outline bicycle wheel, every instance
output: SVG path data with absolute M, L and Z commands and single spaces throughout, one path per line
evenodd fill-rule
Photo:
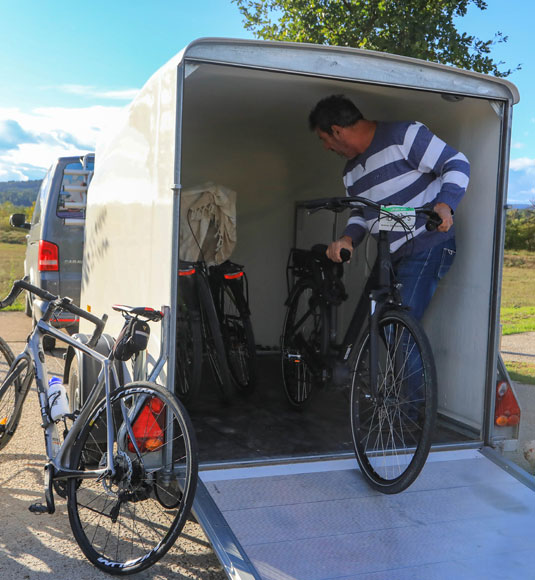
M 304 279 L 299 281 L 292 292 L 289 302 L 285 319 L 281 341 L 282 365 L 283 385 L 289 403 L 295 408 L 303 408 L 309 403 L 317 377 L 317 370 L 311 368 L 311 361 L 317 360 L 326 347 L 328 327 L 327 315 L 316 287 L 311 280 Z
M 207 280 L 202 276 L 198 278 L 198 289 L 202 315 L 202 323 L 204 340 L 205 346 L 217 384 L 220 388 L 222 397 L 224 401 L 229 401 L 234 396 L 234 385 L 226 357 L 225 347 L 217 313 L 212 294 Z
M 115 474 L 111 477 L 70 479 L 68 483 L 68 510 L 71 527 L 76 540 L 87 558 L 97 567 L 110 574 L 123 575 L 138 572 L 149 567 L 162 557 L 175 542 L 185 523 L 193 501 L 197 480 L 197 454 L 193 428 L 186 411 L 175 396 L 154 383 L 134 382 L 119 388 L 111 394 L 113 445 L 113 463 Z M 102 400 L 94 409 L 81 431 L 71 453 L 71 468 L 85 470 L 105 467 L 107 463 L 106 445 L 96 443 L 93 433 L 106 428 L 106 401 Z
M 370 342 L 368 332 L 364 337 L 359 348 L 353 371 L 351 398 L 351 423 L 355 453 L 362 472 L 372 487 L 382 492 L 391 494 L 403 491 L 416 479 L 428 456 L 436 413 L 437 399 L 437 382 L 433 356 L 428 339 L 418 323 L 406 312 L 399 310 L 389 310 L 380 317 L 378 342 L 377 393 L 375 397 L 370 385 L 369 346 Z
M 239 390 L 243 394 L 249 394 L 253 392 L 256 379 L 256 348 L 254 335 L 250 318 L 245 306 L 245 300 L 238 290 L 223 282 L 221 290 L 221 325 L 228 364 L 232 375 Z
M 0 450 L 6 446 L 14 434 L 19 423 L 22 411 L 22 404 L 32 378 L 28 359 L 22 358 L 11 371 L 6 371 L 7 363 L 11 364 L 14 358 L 12 352 L 4 341 L 0 339 L 0 371 L 2 374 L 2 383 L 0 389 Z M 24 385 L 24 393 L 21 386 Z
M 0 384 L 2 384 L 5 379 L 14 360 L 14 356 L 10 348 L 6 342 L 0 337 Z
M 184 304 L 178 304 L 178 310 L 176 336 L 175 382 L 176 386 L 175 392 L 184 403 L 191 403 L 197 395 L 200 389 L 202 373 L 202 330 L 200 313 L 190 309 Z

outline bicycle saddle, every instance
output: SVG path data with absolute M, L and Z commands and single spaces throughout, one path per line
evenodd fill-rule
M 148 307 L 134 307 L 123 305 L 119 305 L 117 304 L 112 306 L 113 310 L 121 312 L 126 313 L 133 316 L 141 316 L 149 320 L 156 322 L 161 321 L 164 315 L 161 311 Z

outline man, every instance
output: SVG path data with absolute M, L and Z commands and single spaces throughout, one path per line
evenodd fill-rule
M 391 247 L 397 278 L 403 285 L 402 292 L 403 303 L 410 307 L 414 316 L 420 319 L 430 301 L 439 281 L 449 269 L 455 255 L 455 239 L 453 223 L 454 212 L 466 190 L 469 179 L 469 163 L 465 156 L 445 143 L 419 122 L 384 122 L 367 120 L 353 103 L 342 95 L 333 95 L 320 101 L 309 115 L 309 127 L 318 135 L 324 147 L 348 159 L 344 171 L 343 180 L 348 196 L 362 196 L 385 205 L 405 205 L 411 207 L 429 206 L 441 217 L 442 223 L 435 232 L 428 232 L 423 222 L 417 222 L 415 232 L 408 238 L 402 231 L 392 238 Z M 358 207 L 352 210 L 342 237 L 328 246 L 327 255 L 332 261 L 341 262 L 340 252 L 344 247 L 351 252 L 364 238 L 367 231 L 374 233 L 378 214 L 367 208 Z

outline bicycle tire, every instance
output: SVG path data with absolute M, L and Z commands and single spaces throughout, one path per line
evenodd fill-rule
M 252 325 L 243 294 L 235 287 L 230 285 L 223 281 L 220 293 L 220 309 L 221 325 L 228 364 L 236 385 L 241 394 L 248 395 L 254 391 L 256 380 L 256 345 Z
M 200 313 L 191 309 L 185 304 L 178 304 L 175 357 L 175 392 L 182 402 L 186 404 L 191 404 L 199 393 L 202 377 L 202 362 L 203 356 L 202 329 Z
M 291 293 L 285 318 L 281 340 L 281 355 L 283 386 L 288 401 L 294 409 L 303 409 L 309 404 L 313 394 L 317 378 L 314 371 L 305 359 L 317 358 L 326 349 L 328 338 L 328 323 L 327 314 L 316 285 L 311 279 L 300 279 L 294 287 Z
M 234 385 L 232 377 L 227 361 L 225 347 L 218 316 L 212 293 L 207 279 L 201 276 L 197 280 L 197 285 L 201 309 L 204 344 L 213 372 L 215 380 L 219 387 L 222 399 L 226 402 L 230 401 L 234 395 Z
M 24 399 L 27 393 L 29 384 L 33 376 L 28 358 L 22 358 L 16 364 L 3 378 L 0 388 L 0 450 L 6 446 L 14 435 L 20 420 Z M 6 343 L 0 339 L 0 355 L 3 367 L 4 361 L 13 363 L 14 358 L 13 354 Z M 23 394 L 22 390 L 22 385 L 26 386 Z
M 366 332 L 357 350 L 357 355 L 353 369 L 351 396 L 351 425 L 355 454 L 362 473 L 373 488 L 385 494 L 399 493 L 410 486 L 423 468 L 429 452 L 437 407 L 437 381 L 434 360 L 430 344 L 421 326 L 404 310 L 387 310 L 380 316 L 379 324 L 377 390 L 378 396 L 375 401 L 370 386 L 369 357 L 369 332 Z
M 197 450 L 193 427 L 186 411 L 176 396 L 154 383 L 139 381 L 122 386 L 111 394 L 112 416 L 116 416 L 115 409 L 121 408 L 120 417 L 130 416 L 131 432 L 124 427 L 124 421 L 113 420 L 115 476 L 98 478 L 80 478 L 68 480 L 68 511 L 70 524 L 75 538 L 86 557 L 98 568 L 110 574 L 125 575 L 142 571 L 157 562 L 174 544 L 186 521 L 194 498 L 198 472 Z M 93 410 L 79 434 L 71 452 L 71 469 L 90 469 L 106 464 L 106 445 L 95 446 L 92 431 L 106 426 L 106 402 L 104 398 Z M 137 443 L 139 454 L 132 443 L 130 432 Z M 164 473 L 164 466 L 169 466 L 172 470 Z M 172 424 L 172 431 L 166 430 Z

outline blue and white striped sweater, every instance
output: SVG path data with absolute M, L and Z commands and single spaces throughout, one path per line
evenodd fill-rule
M 367 151 L 346 163 L 343 180 L 348 197 L 359 195 L 386 205 L 405 205 L 410 207 L 433 206 L 439 202 L 447 203 L 454 211 L 465 192 L 469 180 L 470 168 L 467 158 L 430 132 L 426 126 L 418 122 L 378 122 L 373 139 Z M 391 250 L 395 257 L 420 252 L 454 236 L 454 227 L 448 233 L 428 232 L 425 228 L 426 217 L 422 216 L 417 220 L 416 229 L 408 243 L 406 233 L 396 232 L 391 234 Z M 352 237 L 354 246 L 361 242 L 368 230 L 373 234 L 378 232 L 377 213 L 367 208 L 359 207 L 352 211 L 344 234 Z

